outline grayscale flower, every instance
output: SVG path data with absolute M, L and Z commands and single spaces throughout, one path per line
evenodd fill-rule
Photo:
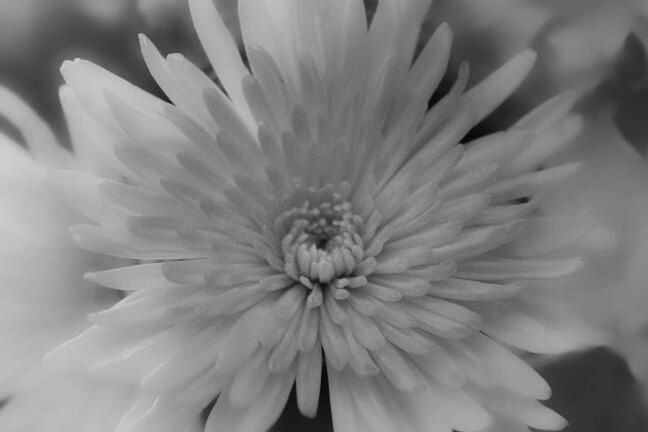
M 497 420 L 548 430 L 563 428 L 564 419 L 536 401 L 550 397 L 548 384 L 508 348 L 540 353 L 559 353 L 578 344 L 552 316 L 551 292 L 538 289 L 532 281 L 565 276 L 580 267 L 580 258 L 555 257 L 550 254 L 580 237 L 588 227 L 557 236 L 552 228 L 561 218 L 534 213 L 544 192 L 578 171 L 579 163 L 546 168 L 542 163 L 578 133 L 579 119 L 568 114 L 574 98 L 567 94 L 552 99 L 506 130 L 461 143 L 467 133 L 514 91 L 533 66 L 535 53 L 523 51 L 478 85 L 465 92 L 468 68 L 462 68 L 453 88 L 429 109 L 428 102 L 445 72 L 452 38 L 449 28 L 441 25 L 418 56 L 414 56 L 419 29 L 430 1 L 381 0 L 369 27 L 361 0 L 240 0 L 238 12 L 249 69 L 211 0 L 191 0 L 193 21 L 222 89 L 178 53 L 163 57 L 148 39 L 141 37 L 143 54 L 152 75 L 173 103 L 165 103 L 88 61 L 65 62 L 61 72 L 96 129 L 85 136 L 112 140 L 105 160 L 119 176 L 110 180 L 72 171 L 53 172 L 49 178 L 95 223 L 72 226 L 73 239 L 85 250 L 138 261 L 133 265 L 86 274 L 88 280 L 129 293 L 120 303 L 90 316 L 94 326 L 47 355 L 50 363 L 73 362 L 89 368 L 93 374 L 139 384 L 142 396 L 120 425 L 119 432 L 133 432 L 154 424 L 159 432 L 174 430 L 157 417 L 179 404 L 188 419 L 215 401 L 205 431 L 264 431 L 278 418 L 295 384 L 299 410 L 312 417 L 318 409 L 322 372 L 325 365 L 335 431 L 478 431 Z

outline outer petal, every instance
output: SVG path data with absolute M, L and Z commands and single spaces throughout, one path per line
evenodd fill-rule
M 17 95 L 6 87 L 0 87 L 0 114 L 19 128 L 23 134 L 27 145 L 35 158 L 48 166 L 58 168 L 68 168 L 72 162 L 71 154 L 60 146 L 55 136 L 47 124 Z
M 65 61 L 61 67 L 61 72 L 66 82 L 73 91 L 76 97 L 88 113 L 94 117 L 118 136 L 122 136 L 117 122 L 104 98 L 104 92 L 108 90 L 125 101 L 145 111 L 156 112 L 160 106 L 165 104 L 163 101 L 142 90 L 99 66 L 86 60 L 77 59 L 73 61 Z
M 241 85 L 242 79 L 249 73 L 241 58 L 236 44 L 211 0 L 191 0 L 189 3 L 192 17 L 196 30 L 207 55 L 216 73 L 234 104 L 244 113 L 247 120 L 252 120 L 244 97 Z
M 219 398 L 210 414 L 205 427 L 205 432 L 265 432 L 277 419 L 280 415 L 287 400 L 293 385 L 294 379 L 294 373 L 273 375 L 267 382 L 255 401 L 249 407 L 239 408 L 233 407 L 229 398 L 225 396 Z

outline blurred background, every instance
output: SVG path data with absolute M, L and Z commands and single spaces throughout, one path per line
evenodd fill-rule
M 587 161 L 583 175 L 569 184 L 547 204 L 560 209 L 579 207 L 574 217 L 591 217 L 593 230 L 575 246 L 576 252 L 589 256 L 583 272 L 559 282 L 565 305 L 581 318 L 605 334 L 607 345 L 557 359 L 532 359 L 555 389 L 549 405 L 570 420 L 569 432 L 645 432 L 648 428 L 646 403 L 648 371 L 648 176 L 645 158 L 648 148 L 648 0 L 436 0 L 423 26 L 422 43 L 441 22 L 449 22 L 455 36 L 451 66 L 439 94 L 452 82 L 460 62 L 468 60 L 473 84 L 517 52 L 530 46 L 540 54 L 535 70 L 516 95 L 482 123 L 477 134 L 506 127 L 538 103 L 562 91 L 576 91 L 581 97 L 577 109 L 583 116 L 584 131 L 574 145 L 557 159 Z M 80 57 L 92 60 L 143 88 L 162 97 L 140 57 L 137 33 L 146 33 L 164 54 L 180 51 L 204 69 L 209 70 L 190 22 L 186 0 L 0 0 L 0 82 L 20 93 L 53 128 L 63 143 L 68 140 L 58 99 L 58 88 L 62 82 L 58 70 L 63 60 Z M 295 410 L 287 409 L 275 429 L 331 430 L 330 412 L 323 408 L 315 422 L 300 417 Z M 236 0 L 214 0 L 237 38 Z M 370 16 L 377 0 L 365 0 Z
M 53 125 L 60 136 L 65 139 L 66 134 L 62 127 L 62 113 L 58 100 L 58 88 L 62 82 L 58 69 L 65 59 L 86 58 L 107 68 L 149 91 L 157 91 L 154 82 L 147 71 L 139 53 L 137 34 L 144 32 L 154 39 L 163 50 L 187 52 L 187 57 L 196 58 L 198 51 L 198 42 L 189 21 L 188 8 L 185 1 L 172 0 L 0 0 L 0 81 L 20 94 L 45 118 Z

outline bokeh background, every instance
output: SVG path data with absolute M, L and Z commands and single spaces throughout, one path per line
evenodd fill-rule
M 539 61 L 532 74 L 515 96 L 481 124 L 474 134 L 501 129 L 540 102 L 562 91 L 576 91 L 581 97 L 577 109 L 582 114 L 584 130 L 576 144 L 557 158 L 567 160 L 585 159 L 584 174 L 568 185 L 549 204 L 560 208 L 579 207 L 574 217 L 592 219 L 592 231 L 573 248 L 589 257 L 583 272 L 559 282 L 565 304 L 575 315 L 604 335 L 605 344 L 563 357 L 531 359 L 555 389 L 549 405 L 570 420 L 569 432 L 644 432 L 648 430 L 647 390 L 648 364 L 648 169 L 646 165 L 648 142 L 648 2 L 644 0 L 436 0 L 422 30 L 422 41 L 442 22 L 449 22 L 456 38 L 446 85 L 450 84 L 462 60 L 470 62 L 472 82 L 476 82 L 521 49 L 532 47 L 539 52 Z M 20 93 L 53 128 L 63 143 L 68 140 L 58 99 L 58 88 L 62 82 L 58 70 L 63 60 L 80 57 L 92 60 L 147 90 L 161 96 L 139 54 L 137 33 L 146 33 L 163 53 L 181 52 L 205 69 L 209 69 L 191 25 L 186 0 L 0 0 L 0 83 Z M 331 431 L 330 411 L 322 404 L 317 420 L 307 420 L 297 414 L 293 398 L 275 430 Z M 236 33 L 236 0 L 214 0 Z M 17 136 L 17 132 L 0 121 L 0 127 Z M 377 1 L 365 0 L 370 14 Z

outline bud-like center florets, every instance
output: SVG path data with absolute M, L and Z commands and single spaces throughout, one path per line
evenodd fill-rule
M 356 266 L 364 260 L 364 243 L 362 238 L 363 222 L 362 218 L 352 212 L 352 205 L 339 193 L 325 193 L 313 190 L 312 199 L 304 199 L 300 205 L 294 206 L 282 214 L 278 221 L 286 229 L 281 244 L 286 273 L 309 289 L 313 290 L 309 304 L 314 307 L 320 304 L 322 295 L 328 293 L 338 300 L 342 300 L 348 297 L 349 293 L 347 289 L 365 285 L 366 277 L 355 275 Z

